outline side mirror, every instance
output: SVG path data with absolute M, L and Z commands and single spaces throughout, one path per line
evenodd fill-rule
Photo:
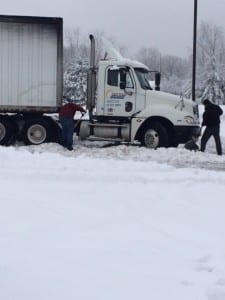
M 123 89 L 123 91 L 126 87 L 126 70 L 124 69 L 120 69 L 120 89 Z
M 159 92 L 160 88 L 161 74 L 158 72 L 156 72 L 155 75 L 155 90 L 158 90 Z

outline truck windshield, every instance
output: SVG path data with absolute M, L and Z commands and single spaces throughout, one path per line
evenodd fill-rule
M 143 89 L 148 90 L 152 90 L 152 89 L 149 82 L 151 80 L 150 76 L 150 72 L 147 72 L 149 71 L 143 68 L 136 68 L 134 69 L 137 76 L 140 84 Z

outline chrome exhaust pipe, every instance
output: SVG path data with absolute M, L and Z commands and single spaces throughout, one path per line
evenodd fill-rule
M 91 42 L 90 57 L 90 67 L 88 71 L 87 86 L 87 108 L 89 112 L 90 121 L 92 119 L 93 115 L 93 110 L 95 106 L 96 87 L 96 75 L 95 56 L 95 40 L 93 35 L 91 34 L 89 37 Z

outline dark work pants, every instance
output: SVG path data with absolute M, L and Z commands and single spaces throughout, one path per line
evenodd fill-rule
M 62 126 L 62 138 L 61 143 L 62 145 L 70 150 L 72 149 L 73 143 L 74 126 L 74 122 L 73 118 L 67 117 L 61 117 L 60 116 L 59 121 Z
M 215 140 L 217 153 L 218 155 L 222 155 L 222 150 L 220 138 L 220 126 L 218 125 L 214 127 L 206 127 L 206 128 L 202 136 L 201 141 L 201 148 L 200 150 L 204 152 L 205 150 L 206 145 L 210 137 L 213 136 Z

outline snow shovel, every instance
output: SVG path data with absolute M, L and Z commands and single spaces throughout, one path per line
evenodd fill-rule
M 77 134 L 77 131 L 79 131 L 80 124 L 82 119 L 85 114 L 86 113 L 82 113 L 80 118 L 76 121 L 74 126 L 74 130 Z

